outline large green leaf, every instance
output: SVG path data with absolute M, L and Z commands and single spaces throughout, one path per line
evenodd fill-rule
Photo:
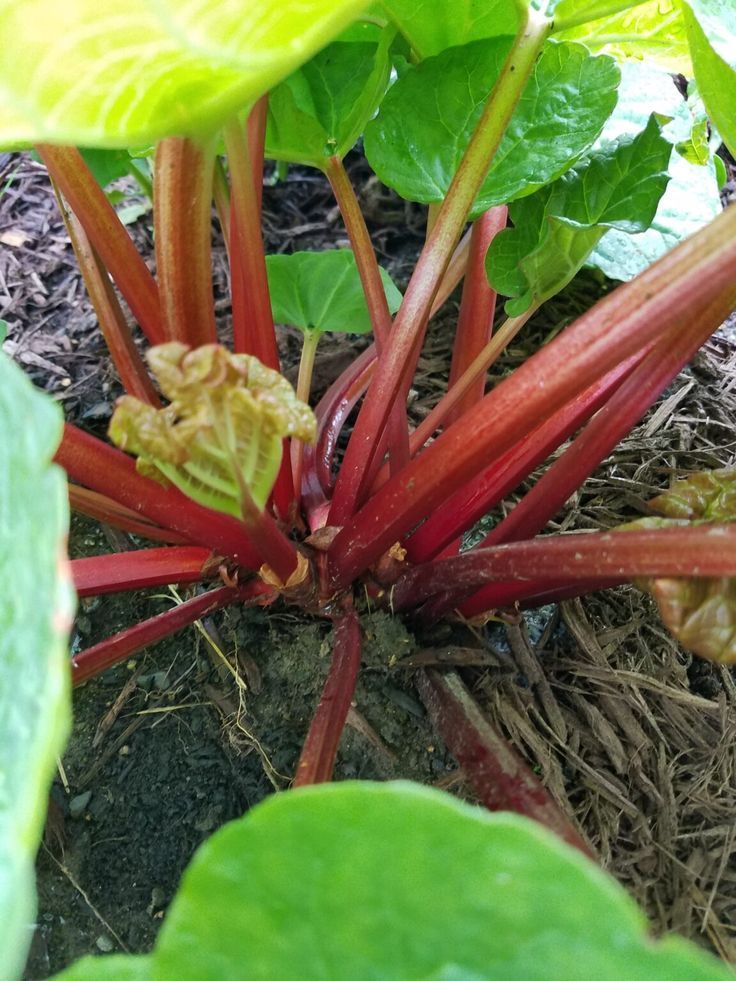
M 0 0 L 0 22 L 4 42 L 0 47 L 0 146 L 45 141 L 97 146 L 123 146 L 147 143 L 166 135 L 210 131 L 283 78 L 335 36 L 367 4 L 366 0 L 299 0 L 298 4 L 274 0 L 222 3 L 217 0 L 75 0 L 70 4 L 53 0 Z
M 314 332 L 366 333 L 371 330 L 371 320 L 353 252 L 349 250 L 330 250 L 322 252 L 300 252 L 287 255 L 270 255 L 266 260 L 273 315 L 275 322 Z M 391 314 L 397 311 L 403 297 L 385 270 L 381 269 L 381 275 Z
M 3 979 L 19 977 L 31 937 L 35 912 L 34 861 L 40 839 L 56 757 L 63 748 L 69 724 L 69 667 L 66 644 L 73 607 L 73 596 L 64 558 L 68 521 L 66 483 L 62 471 L 49 463 L 61 438 L 62 416 L 58 406 L 34 388 L 17 367 L 0 353 L 0 577 L 3 586 L 0 592 L 0 945 Z
M 596 866 L 533 822 L 513 814 L 492 814 L 425 787 L 409 784 L 342 783 L 277 794 L 217 833 L 196 853 L 164 922 L 150 966 L 154 981 L 292 981 L 377 981 L 387 979 L 542 981 L 725 981 L 731 974 L 710 956 L 676 937 L 653 943 L 641 913 L 625 892 Z M 118 968 L 99 959 L 99 979 L 122 978 Z M 91 978 L 88 967 L 84 975 L 73 969 L 63 976 L 66 981 Z
M 548 187 L 511 205 L 510 214 L 515 227 L 502 231 L 494 240 L 486 257 L 490 281 L 497 291 L 511 298 L 505 307 L 509 315 L 517 315 L 541 303 L 564 287 L 581 267 L 608 227 L 630 232 L 645 229 L 652 220 L 667 183 L 672 144 L 662 136 L 658 122 L 652 117 L 646 129 L 635 138 L 623 137 L 598 149 L 593 155 Z
M 681 241 L 700 229 L 719 213 L 721 206 L 714 159 L 707 143 L 702 146 L 706 161 L 701 166 L 683 158 L 680 152 L 672 154 L 669 169 L 670 180 L 651 226 L 641 233 L 631 234 L 615 229 L 608 231 L 589 257 L 588 264 L 597 267 L 612 279 L 630 280 Z M 694 146 L 694 135 L 702 131 L 704 119 L 696 101 L 687 102 L 682 97 L 669 74 L 655 67 L 633 61 L 621 65 L 622 77 L 617 106 L 601 134 L 601 142 L 640 132 L 652 111 L 664 120 L 671 119 L 663 128 L 663 134 L 685 154 Z
M 736 109 L 734 103 L 734 94 L 736 90 L 736 7 L 721 0 L 689 0 L 682 5 L 697 84 L 708 113 L 730 151 L 736 155 Z
M 439 53 L 449 47 L 458 46 L 479 39 L 504 35 L 516 35 L 518 28 L 518 6 L 510 0 L 454 0 L 450 3 L 445 0 L 383 0 L 382 6 L 387 14 L 407 39 L 418 57 L 425 58 Z
M 592 51 L 610 54 L 618 59 L 646 59 L 648 63 L 658 65 L 668 71 L 692 75 L 692 69 L 687 35 L 678 0 L 649 0 L 630 9 L 556 33 L 557 38 L 584 42 Z M 586 6 L 588 0 L 569 0 L 557 7 L 556 16 L 569 15 Z
M 393 32 L 385 31 L 380 42 L 336 42 L 325 48 L 272 91 L 269 98 L 269 111 L 266 138 L 266 157 L 322 167 L 329 156 L 336 155 L 342 158 L 352 148 L 375 111 L 386 89 L 390 71 L 388 48 Z
M 447 50 L 407 71 L 388 92 L 377 118 L 365 128 L 365 152 L 379 178 L 407 199 L 429 204 L 441 201 L 446 194 L 489 93 L 499 75 L 512 41 L 507 38 L 494 38 Z M 581 44 L 547 42 L 525 88 L 472 210 L 473 215 L 531 193 L 559 176 L 578 160 L 599 134 L 616 101 L 620 72 L 611 58 L 591 56 Z

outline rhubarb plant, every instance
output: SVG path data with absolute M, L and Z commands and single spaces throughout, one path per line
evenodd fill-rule
M 0 0 L 0 22 L 13 43 L 0 51 L 0 145 L 35 146 L 48 169 L 97 319 L 125 391 L 110 428 L 115 447 L 68 422 L 55 458 L 68 474 L 71 507 L 154 543 L 153 547 L 74 561 L 71 570 L 80 596 L 175 582 L 214 584 L 171 610 L 74 655 L 70 670 L 78 683 L 227 603 L 287 603 L 334 621 L 334 659 L 295 773 L 296 785 L 329 780 L 360 664 L 361 597 L 412 618 L 477 617 L 634 580 L 656 593 L 677 635 L 701 654 L 732 660 L 733 636 L 714 640 L 711 628 L 733 609 L 736 531 L 730 513 L 706 508 L 685 523 L 584 535 L 539 535 L 567 499 L 637 422 L 736 305 L 736 213 L 718 214 L 717 133 L 733 148 L 733 111 L 725 95 L 733 73 L 733 16 L 714 0 L 494 0 L 490 2 L 319 0 L 241 4 L 136 0 L 80 1 L 70 10 L 49 0 Z M 318 169 L 329 181 L 352 248 L 317 255 L 265 256 L 260 228 L 265 159 Z M 402 297 L 380 267 L 344 158 L 360 139 L 369 165 L 400 196 L 428 207 L 426 241 Z M 156 276 L 151 273 L 77 147 L 117 150 L 152 146 Z M 533 814 L 571 839 L 560 816 L 534 803 L 538 789 L 479 720 L 458 682 L 436 680 L 423 684 L 438 716 L 483 745 L 508 793 L 490 792 L 478 765 L 479 799 Z M 502 379 L 487 372 L 534 312 L 588 263 L 625 282 Z M 446 391 L 416 429 L 407 423 L 407 398 L 431 319 L 458 283 L 464 283 Z M 319 335 L 344 330 L 373 334 L 373 341 L 311 407 L 309 376 Z M 226 349 L 215 313 L 210 259 L 213 202 L 227 242 L 232 306 L 232 350 Z M 565 445 L 540 479 L 478 546 L 461 550 L 462 535 Z M 305 355 L 297 394 L 281 378 L 277 323 L 305 331 Z M 666 72 L 695 73 L 688 100 L 681 98 Z M 507 317 L 494 324 L 497 294 L 505 298 Z M 690 189 L 697 185 L 703 208 L 693 209 Z M 142 357 L 137 329 L 150 349 Z

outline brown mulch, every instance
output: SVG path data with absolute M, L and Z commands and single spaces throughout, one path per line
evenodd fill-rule
M 650 600 L 629 586 L 531 615 L 508 636 L 490 631 L 489 643 L 499 649 L 498 666 L 476 673 L 475 693 L 492 717 L 524 753 L 600 854 L 603 863 L 638 898 L 657 931 L 669 929 L 711 944 L 723 956 L 736 962 L 736 867 L 733 863 L 736 803 L 736 689 L 731 671 L 695 661 L 667 635 Z M 42 167 L 28 158 L 14 156 L 0 164 L 0 315 L 10 325 L 6 350 L 63 404 L 68 416 L 90 426 L 106 422 L 120 388 L 95 327 Z M 736 444 L 736 349 L 728 332 L 716 336 L 637 428 L 575 496 L 549 530 L 606 528 L 645 512 L 645 502 L 676 478 L 693 470 L 734 464 Z M 265 191 L 264 226 L 269 251 L 347 244 L 330 192 L 320 177 L 293 171 L 285 182 Z M 361 188 L 379 255 L 400 283 L 405 280 L 423 232 L 420 212 L 388 195 L 354 161 L 352 171 Z M 435 328 L 430 335 L 413 395 L 415 412 L 421 416 L 443 388 L 447 363 L 447 331 Z M 537 327 L 542 336 L 564 324 L 600 284 L 585 275 Z M 322 354 L 323 386 L 355 352 L 352 342 L 343 339 Z M 227 267 L 221 246 L 214 255 L 217 302 L 225 334 L 228 328 Z M 139 245 L 150 255 L 149 221 L 141 220 L 130 230 Z M 280 341 L 293 362 L 298 342 L 287 331 Z M 509 368 L 525 353 L 521 340 L 505 359 Z

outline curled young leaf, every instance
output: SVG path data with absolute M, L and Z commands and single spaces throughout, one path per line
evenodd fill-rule
M 649 506 L 652 511 L 668 518 L 720 522 L 736 520 L 736 468 L 724 468 L 714 471 L 700 472 L 678 482 L 669 490 L 650 501 Z
M 736 663 L 736 579 L 727 577 L 711 578 L 695 576 L 691 578 L 674 578 L 644 579 L 637 582 L 637 586 L 652 595 L 657 603 L 663 622 L 685 648 L 706 659 L 729 664 Z M 698 473 L 675 484 L 673 488 L 652 500 L 649 505 L 651 510 L 662 517 L 649 517 L 622 526 L 621 530 L 715 522 L 722 523 L 736 520 L 736 468 L 725 468 L 714 471 Z
M 291 386 L 282 376 L 261 364 L 254 356 L 232 354 L 218 345 L 208 345 L 192 350 L 184 344 L 174 342 L 153 348 L 147 358 L 164 394 L 171 404 L 158 411 L 128 395 L 119 400 L 110 427 L 110 436 L 119 447 L 138 456 L 138 469 L 147 476 L 175 486 L 200 504 L 241 518 L 250 501 L 260 510 L 264 509 L 280 466 L 283 438 L 293 436 L 312 443 L 317 427 L 311 409 L 297 399 Z

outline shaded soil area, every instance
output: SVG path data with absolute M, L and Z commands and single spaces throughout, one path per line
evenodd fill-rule
M 363 609 L 364 667 L 337 765 L 337 779 L 408 777 L 470 795 L 462 775 L 430 728 L 408 670 L 394 663 L 424 647 L 480 646 L 488 663 L 463 674 L 488 715 L 528 759 L 611 871 L 640 901 L 656 931 L 675 930 L 735 960 L 736 868 L 733 861 L 736 788 L 736 690 L 731 672 L 691 659 L 666 633 L 651 602 L 631 586 L 525 615 L 517 624 L 474 627 L 441 625 L 424 636 L 384 613 Z M 45 978 L 84 953 L 149 949 L 183 870 L 197 845 L 223 822 L 242 813 L 268 793 L 288 785 L 329 664 L 330 625 L 278 606 L 267 611 L 230 609 L 116 668 L 74 693 L 75 728 L 55 785 L 46 839 L 39 855 L 39 916 L 27 978 Z M 0 317 L 9 323 L 8 351 L 63 404 L 67 417 L 96 432 L 103 432 L 120 389 L 80 282 L 42 167 L 24 156 L 0 163 Z M 548 530 L 607 528 L 645 512 L 645 502 L 680 475 L 735 463 L 736 355 L 732 328 L 718 334 L 637 428 L 566 506 Z M 329 190 L 320 176 L 292 169 L 285 182 L 264 189 L 264 225 L 268 252 L 348 244 Z M 349 167 L 367 214 L 379 257 L 403 287 L 424 236 L 424 215 L 380 188 L 357 156 Z M 178 600 L 169 590 L 82 601 L 72 643 L 80 649 Z M 508 371 L 611 286 L 588 272 L 551 303 L 507 353 L 498 371 Z M 458 300 L 454 295 L 430 331 L 410 404 L 414 422 L 424 416 L 444 388 Z M 315 392 L 324 389 L 367 341 L 343 336 L 324 342 L 318 355 Z M 121 540 L 76 517 L 72 529 L 72 555 L 95 554 L 121 546 Z M 223 340 L 230 332 L 226 257 L 217 230 L 213 264 Z M 298 335 L 282 329 L 279 339 L 288 374 L 296 375 Z M 153 267 L 149 216 L 132 225 L 131 233 Z

